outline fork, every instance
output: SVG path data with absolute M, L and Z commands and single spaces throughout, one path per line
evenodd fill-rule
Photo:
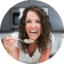
M 21 39 L 17 39 L 17 40 L 27 43 L 33 43 L 34 41 L 29 42 L 25 42 L 25 41 Z
M 25 40 L 19 39 L 15 39 L 26 43 L 33 43 L 35 41 L 27 42 L 23 41 Z M 4 38 L 6 37 L 5 35 Z

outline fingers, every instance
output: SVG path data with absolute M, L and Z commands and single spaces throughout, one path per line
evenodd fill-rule
M 16 42 L 16 39 L 9 39 L 11 40 L 4 41 L 4 45 L 11 44 L 14 42 Z
M 12 37 L 7 36 L 9 37 L 5 37 L 3 40 L 3 42 L 6 41 L 13 39 L 15 39 L 11 36 Z
M 29 42 L 31 42 L 31 39 L 28 39 Z
M 3 41 L 5 43 L 3 43 L 5 47 L 12 49 L 10 48 L 15 45 L 16 41 L 16 39 L 14 39 L 10 34 L 9 36 L 4 38 Z

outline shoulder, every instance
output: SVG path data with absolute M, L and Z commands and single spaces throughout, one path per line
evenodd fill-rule
M 48 47 L 47 45 L 48 48 L 52 46 L 53 46 L 54 42 L 54 34 L 52 33 L 50 33 L 50 36 L 51 42 L 48 42 Z
M 50 37 L 53 45 L 54 43 L 54 34 L 53 33 L 49 34 L 52 36 Z
M 47 49 L 46 53 L 43 53 L 42 51 L 40 58 L 39 63 L 43 62 L 49 59 L 50 51 L 51 53 L 52 46 L 48 48 Z
M 11 35 L 16 39 L 17 39 L 19 34 L 19 32 L 15 32 Z
M 52 33 L 50 33 L 50 38 L 53 39 L 54 39 L 54 34 Z

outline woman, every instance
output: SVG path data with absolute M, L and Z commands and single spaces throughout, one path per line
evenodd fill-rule
M 52 47 L 52 39 L 51 41 L 52 37 L 52 33 L 51 28 L 52 30 L 51 25 L 49 21 L 49 18 L 45 11 L 40 7 L 35 5 L 28 7 L 24 10 L 22 18 L 20 19 L 20 23 L 18 31 L 19 31 L 19 37 L 17 38 L 25 40 L 23 39 L 29 39 L 34 40 L 34 42 L 29 44 L 27 44 L 23 42 L 20 41 L 16 42 L 16 39 L 15 39 L 10 35 L 7 37 L 3 39 L 5 47 L 7 47 L 9 49 L 8 53 L 13 57 L 18 60 L 22 62 L 29 63 L 35 63 L 40 62 L 38 63 L 43 62 L 47 60 L 48 60 Z

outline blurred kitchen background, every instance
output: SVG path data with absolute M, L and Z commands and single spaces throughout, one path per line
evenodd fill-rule
M 64 34 L 64 30 L 62 21 L 59 15 L 52 7 L 47 4 L 46 3 L 35 0 L 26 0 L 28 1 L 24 1 L 17 4 L 10 9 L 8 11 L 5 15 L 2 21 L 1 26 L 0 33 L 1 39 L 2 39 L 10 34 L 15 34 L 13 33 L 17 32 L 18 28 L 19 24 L 18 26 L 21 16 L 22 18 L 23 10 L 27 7 L 28 7 L 32 5 L 37 5 L 43 8 L 46 12 L 49 17 L 51 25 L 52 25 L 52 29 L 54 37 L 54 42 L 52 50 L 50 56 L 51 57 L 58 51 L 62 43 L 63 36 Z

